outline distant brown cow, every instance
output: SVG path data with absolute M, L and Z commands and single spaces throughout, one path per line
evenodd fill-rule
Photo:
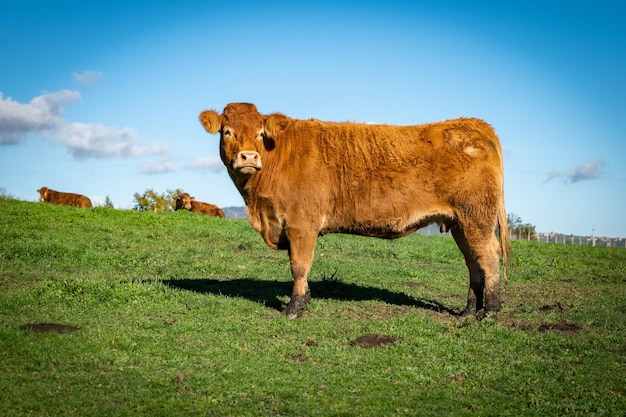
M 271 248 L 288 250 L 294 285 L 290 301 L 285 310 L 287 318 L 301 317 L 310 299 L 307 276 L 312 264 L 317 236 L 329 233 L 346 233 L 392 239 L 407 235 L 431 223 L 443 224 L 452 234 L 466 261 L 470 276 L 468 298 L 463 314 L 475 314 L 478 310 L 497 311 L 501 308 L 499 292 L 500 260 L 502 255 L 505 275 L 510 246 L 503 192 L 503 167 L 501 146 L 493 128 L 482 120 L 467 118 L 414 126 L 404 126 L 325 122 L 314 120 L 297 120 L 277 113 L 266 116 L 259 113 L 252 103 L 230 103 L 221 114 L 212 110 L 200 113 L 200 121 L 209 133 L 220 133 L 220 154 L 231 178 L 245 201 L 249 221 Z M 495 232 L 499 228 L 499 241 Z
M 195 201 L 195 197 L 191 197 L 188 193 L 183 193 L 177 196 L 175 204 L 175 210 L 184 209 L 189 210 L 193 212 L 210 216 L 225 218 L 223 211 L 218 207 L 212 204 L 201 202 Z
M 92 204 L 91 200 L 87 197 L 83 195 L 74 193 L 60 192 L 50 189 L 46 187 L 42 187 L 42 188 L 36 191 L 40 194 L 40 201 L 52 203 L 58 205 L 65 205 L 74 206 L 80 208 L 91 208 Z

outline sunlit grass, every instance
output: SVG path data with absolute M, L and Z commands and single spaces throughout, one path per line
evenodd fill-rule
M 515 266 L 502 286 L 503 311 L 480 320 L 455 316 L 465 305 L 468 275 L 461 255 L 451 238 L 414 235 L 393 242 L 342 235 L 320 237 L 310 278 L 313 299 L 304 317 L 290 322 L 280 312 L 292 290 L 287 254 L 268 249 L 246 221 L 211 218 L 185 212 L 145 213 L 98 208 L 85 210 L 0 199 L 0 350 L 2 357 L 0 387 L 0 414 L 8 416 L 35 415 L 91 416 L 110 415 L 257 415 L 270 416 L 383 415 L 620 415 L 626 407 L 626 289 L 626 250 L 515 242 Z M 19 328 L 28 323 L 59 323 L 79 328 L 65 333 L 40 333 Z M 368 333 L 393 336 L 397 342 L 364 349 L 351 342 Z

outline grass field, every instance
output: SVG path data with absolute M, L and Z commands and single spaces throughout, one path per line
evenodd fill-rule
M 289 321 L 280 313 L 292 289 L 287 254 L 267 248 L 245 220 L 208 218 L 187 212 L 145 213 L 100 208 L 82 209 L 0 199 L 0 416 L 383 416 L 624 415 L 626 408 L 626 249 L 514 242 L 515 265 L 502 287 L 503 311 L 480 320 L 456 316 L 466 303 L 467 273 L 462 257 L 451 238 L 414 235 L 394 241 L 330 234 L 319 239 L 310 279 L 313 298 L 303 318 Z

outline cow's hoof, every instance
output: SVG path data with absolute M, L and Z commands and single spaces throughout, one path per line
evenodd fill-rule
M 496 310 L 487 308 L 477 310 L 476 308 L 472 307 L 467 307 L 460 313 L 460 317 L 470 317 L 472 316 L 479 320 L 485 319 L 488 315 L 495 315 L 496 312 L 500 310 L 500 307 Z
M 461 317 L 475 316 L 478 310 L 477 309 L 476 305 L 472 303 L 468 303 L 468 304 L 465 308 L 460 314 Z
M 292 296 L 290 301 L 286 307 L 284 313 L 288 319 L 295 319 L 301 317 L 304 312 L 307 308 L 309 302 L 311 298 L 310 293 L 307 292 L 305 295 L 299 296 Z
M 460 317 L 464 317 L 475 316 L 476 314 L 476 310 L 474 309 L 466 308 L 459 314 Z
M 501 310 L 501 305 L 499 301 L 491 302 L 487 301 L 486 305 L 485 306 L 485 311 L 488 312 L 493 312 L 493 313 L 497 312 Z

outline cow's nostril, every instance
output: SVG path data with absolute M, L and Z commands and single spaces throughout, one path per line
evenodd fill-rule
M 256 162 L 259 158 L 259 156 L 257 152 L 240 152 L 238 156 L 239 158 L 242 162 L 247 161 Z

